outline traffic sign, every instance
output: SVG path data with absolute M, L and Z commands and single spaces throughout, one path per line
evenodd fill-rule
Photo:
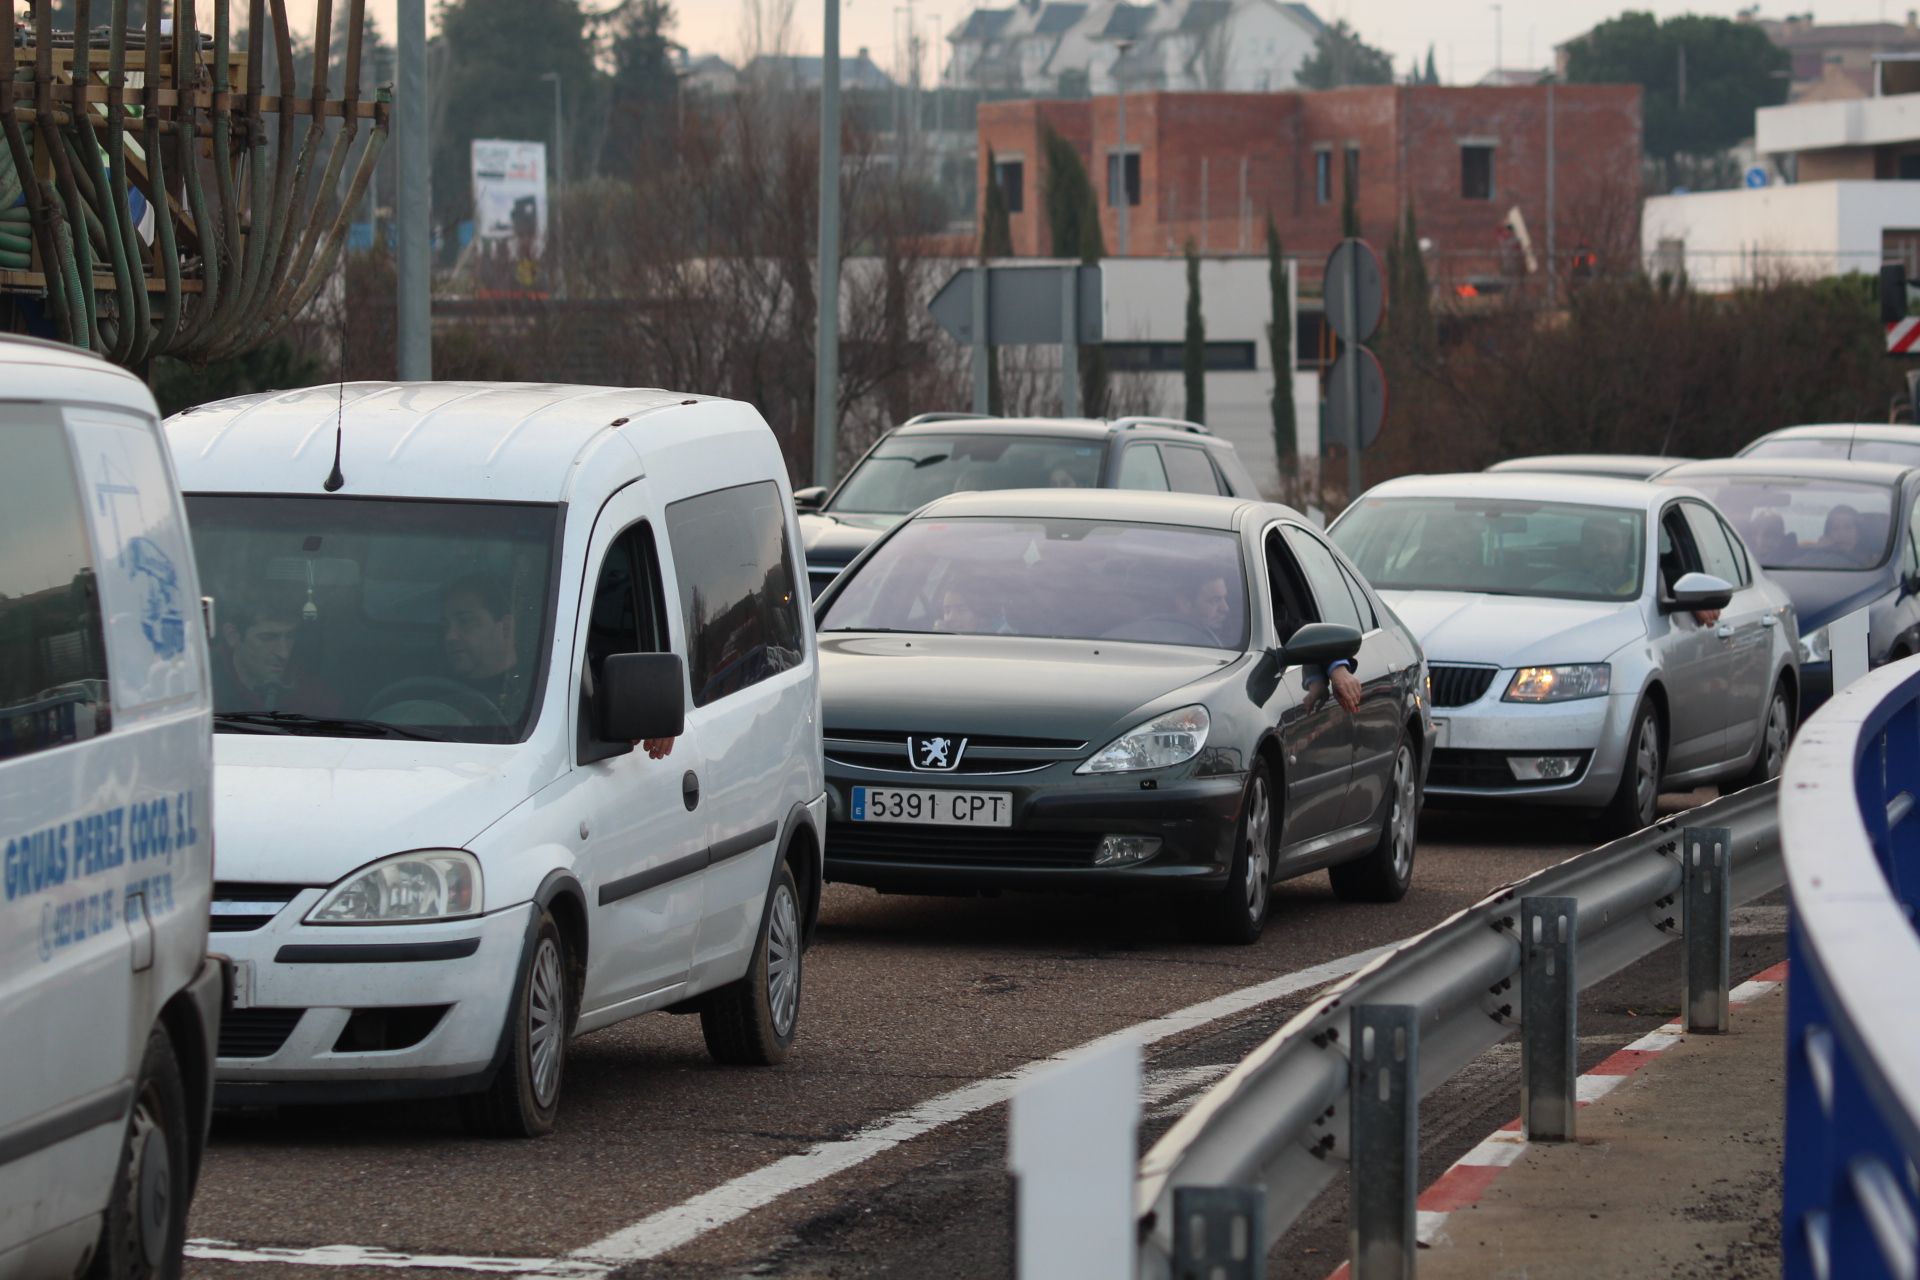
M 1911 355 L 1920 355 L 1920 317 L 1909 317 L 1886 325 L 1886 350 L 1888 354 Z
M 1104 307 L 1100 267 L 1067 261 L 1045 260 L 961 267 L 930 301 L 929 310 L 941 327 L 964 344 L 982 341 L 989 345 L 1061 344 L 1066 297 L 1062 275 L 1069 270 L 1077 272 L 1076 343 L 1085 344 L 1102 342 Z M 974 334 L 974 275 L 984 269 L 988 274 L 987 334 Z
M 1323 293 L 1326 322 L 1345 344 L 1364 343 L 1378 329 L 1385 303 L 1385 286 L 1379 258 L 1370 245 L 1360 239 L 1346 239 L 1339 244 L 1328 259 L 1324 274 Z
M 1327 400 L 1327 421 L 1337 427 L 1329 442 L 1345 444 L 1357 434 L 1361 450 L 1371 448 L 1378 438 L 1387 407 L 1387 391 L 1383 368 L 1377 356 L 1369 348 L 1354 346 L 1344 351 L 1334 364 L 1329 377 Z M 1351 421 L 1353 401 L 1350 386 L 1356 380 L 1358 388 L 1358 422 Z M 1349 362 L 1357 358 L 1358 362 L 1358 379 L 1351 378 Z
M 1763 188 L 1769 185 L 1770 178 L 1766 167 L 1755 165 L 1748 168 L 1744 174 L 1744 185 L 1748 188 Z

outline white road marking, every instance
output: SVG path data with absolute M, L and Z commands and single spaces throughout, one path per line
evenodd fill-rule
M 1143 1082 L 1142 1099 L 1147 1119 L 1158 1119 L 1185 1111 L 1193 1094 L 1222 1078 L 1234 1068 L 1234 1062 L 1179 1068 L 1166 1068 L 1147 1072 Z
M 1456 1165 L 1491 1167 L 1506 1167 L 1515 1163 L 1528 1147 L 1528 1141 L 1522 1133 L 1502 1131 L 1484 1140 L 1457 1161 Z
M 409 1255 L 382 1249 L 348 1245 L 336 1245 L 307 1248 L 243 1247 L 229 1242 L 207 1239 L 188 1240 L 185 1255 L 197 1259 L 338 1268 L 451 1270 L 493 1274 L 536 1276 L 544 1278 L 577 1277 L 581 1280 L 607 1275 L 608 1267 L 582 1264 L 563 1270 L 565 1264 L 552 1259 L 532 1258 Z
M 1594 1102 L 1615 1090 L 1630 1077 L 1623 1075 L 1603 1075 L 1583 1074 L 1576 1079 L 1576 1102 Z

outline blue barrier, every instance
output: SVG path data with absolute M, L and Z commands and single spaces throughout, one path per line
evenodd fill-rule
M 1793 746 L 1779 790 L 1781 835 L 1790 896 L 1786 1135 L 1782 1233 L 1783 1274 L 1790 1280 L 1920 1278 L 1920 975 L 1920 936 L 1914 925 L 1920 890 L 1920 657 L 1883 667 L 1840 693 L 1807 722 Z

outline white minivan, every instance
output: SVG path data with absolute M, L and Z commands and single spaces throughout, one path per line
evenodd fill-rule
M 729 1064 L 782 1061 L 798 1028 L 802 960 L 819 902 L 824 804 L 817 664 L 789 484 L 776 438 L 749 405 L 653 390 L 540 384 L 340 384 L 222 401 L 168 419 L 202 577 L 219 610 L 213 669 L 221 873 L 212 907 L 217 946 L 235 962 L 235 1000 L 219 1041 L 216 1100 L 221 1106 L 455 1095 L 475 1132 L 533 1137 L 554 1125 L 569 1037 L 654 1009 L 700 1013 L 712 1056 Z
M 0 1277 L 178 1275 L 190 1196 L 204 1149 L 212 1103 L 213 1054 L 223 995 L 222 969 L 206 955 L 211 872 L 209 674 L 201 604 L 183 513 L 151 394 L 138 379 L 76 349 L 0 335 L 0 849 Z

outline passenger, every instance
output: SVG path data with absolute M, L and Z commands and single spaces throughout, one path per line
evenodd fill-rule
M 1081 487 L 1080 482 L 1071 469 L 1063 465 L 1055 465 L 1050 471 L 1048 479 L 1048 486 L 1056 488 L 1072 488 Z
M 989 616 L 997 612 L 982 606 L 988 594 L 981 583 L 954 581 L 942 588 L 940 613 L 935 620 L 933 629 L 939 632 L 955 634 L 1005 634 L 1011 630 L 1003 614 L 997 618 Z
M 1821 539 L 1815 545 L 1818 549 L 1833 552 L 1844 557 L 1852 557 L 1858 549 L 1861 534 L 1859 513 L 1848 504 L 1836 505 L 1827 515 Z
M 1781 513 L 1774 510 L 1760 512 L 1753 517 L 1747 529 L 1753 552 L 1762 564 L 1776 566 L 1787 562 L 1798 549 L 1797 542 L 1788 531 Z
M 218 608 L 219 643 L 211 653 L 215 712 L 219 713 L 295 712 L 315 716 L 332 714 L 330 701 L 295 681 L 293 661 L 303 621 L 304 592 L 288 584 L 273 584 L 236 596 Z

